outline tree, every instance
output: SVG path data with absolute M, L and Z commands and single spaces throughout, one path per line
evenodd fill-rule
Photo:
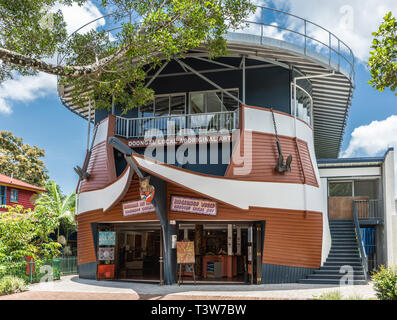
M 35 211 L 43 213 L 43 219 L 46 219 L 46 214 L 52 217 L 56 217 L 56 221 L 53 229 L 57 229 L 57 239 L 59 239 L 61 229 L 65 232 L 66 240 L 70 234 L 76 231 L 77 227 L 74 214 L 75 208 L 75 194 L 74 192 L 67 196 L 63 195 L 59 186 L 53 181 L 49 181 L 46 186 L 47 193 L 42 193 L 36 201 L 35 204 L 36 206 Z
M 44 163 L 40 158 L 45 157 L 45 151 L 35 146 L 31 146 L 27 144 L 23 144 L 22 138 L 15 137 L 12 132 L 4 131 L 0 131 L 0 173 L 7 175 L 34 185 L 40 186 L 44 186 L 45 182 L 48 178 L 47 170 Z
M 104 10 L 114 12 L 106 17 L 107 25 L 119 25 L 120 29 L 111 33 L 92 30 L 84 34 L 75 33 L 67 39 L 65 25 L 60 9 L 51 14 L 51 9 L 59 0 L 0 0 L 0 17 L 2 33 L 0 35 L 0 60 L 3 61 L 0 80 L 12 77 L 12 71 L 17 71 L 23 74 L 30 74 L 40 71 L 59 76 L 61 85 L 72 87 L 73 104 L 82 105 L 89 99 L 95 100 L 95 108 L 109 108 L 111 99 L 122 106 L 125 112 L 153 99 L 153 91 L 145 86 L 147 70 L 158 69 L 164 62 L 176 57 L 182 57 L 189 51 L 201 45 L 205 46 L 212 57 L 226 53 L 226 42 L 224 36 L 229 29 L 236 29 L 242 26 L 245 17 L 254 10 L 254 6 L 247 0 L 101 0 L 101 5 Z M 53 56 L 57 51 L 63 57 L 61 65 L 42 60 Z M 61 0 L 62 5 L 69 5 L 73 3 L 84 4 L 85 0 Z M 49 19 L 52 23 L 43 23 L 43 17 L 53 17 Z
M 392 17 L 392 12 L 390 12 L 385 15 L 384 19 L 377 32 L 371 33 L 375 37 L 370 48 L 374 49 L 370 54 L 368 65 L 370 69 L 372 79 L 369 82 L 374 88 L 382 92 L 385 88 L 389 88 L 394 92 L 397 86 L 397 21 L 395 17 Z

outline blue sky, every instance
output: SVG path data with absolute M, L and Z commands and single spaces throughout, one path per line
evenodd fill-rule
M 364 62 L 367 58 L 371 39 L 370 32 L 375 30 L 386 10 L 392 10 L 397 14 L 397 6 L 394 0 L 377 1 L 375 9 L 373 0 L 349 1 L 328 1 L 326 5 L 321 1 L 286 0 L 266 2 L 273 7 L 282 8 L 303 17 L 308 18 L 333 31 L 352 48 L 356 56 L 356 86 L 342 145 L 342 156 L 370 156 L 382 154 L 389 145 L 397 145 L 397 97 L 388 90 L 382 93 L 377 92 L 367 83 L 370 78 Z M 78 179 L 72 168 L 76 165 L 82 165 L 86 150 L 87 122 L 69 111 L 62 105 L 57 95 L 56 78 L 45 75 L 28 79 L 20 78 L 0 85 L 0 130 L 12 131 L 17 137 L 22 137 L 25 143 L 38 146 L 46 151 L 45 163 L 52 179 L 57 182 L 65 193 L 71 192 L 75 189 Z M 69 9 L 64 14 L 71 30 L 98 16 L 101 12 L 90 2 L 86 7 Z M 350 33 L 340 28 L 338 17 L 343 18 L 347 3 L 353 10 L 354 23 Z

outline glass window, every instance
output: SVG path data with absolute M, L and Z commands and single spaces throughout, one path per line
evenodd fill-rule
M 190 113 L 192 114 L 201 113 L 205 113 L 205 93 L 191 93 L 190 96 Z
M 180 95 L 176 96 L 171 96 L 170 101 L 170 114 L 178 115 L 180 114 L 184 114 L 186 113 L 185 102 L 185 95 Z
M 329 197 L 338 196 L 344 197 L 343 196 L 349 197 L 353 196 L 352 191 L 352 182 L 330 182 L 329 185 Z
M 10 201 L 14 202 L 18 202 L 18 190 L 16 189 L 11 189 L 10 196 Z
M 297 99 L 296 112 L 296 116 L 300 119 L 308 123 L 309 124 L 311 124 L 312 118 L 311 111 L 312 113 L 312 100 L 309 94 L 301 88 L 298 86 L 296 86 L 296 95 Z M 292 98 L 291 103 L 292 115 L 296 107 L 295 106 L 294 93 L 293 86 L 291 86 L 292 93 L 291 94 Z
M 223 107 L 222 111 L 234 111 L 237 107 L 238 109 L 239 105 L 238 101 L 237 101 L 231 97 L 225 94 L 223 94 Z M 238 98 L 238 90 L 228 90 L 229 94 L 230 93 L 237 98 Z
M 170 103 L 170 97 L 168 96 L 162 96 L 160 97 L 156 97 L 155 100 L 155 116 L 160 116 L 169 115 Z
M 0 205 L 5 205 L 6 203 L 6 187 L 4 186 L 0 186 Z
M 139 107 L 139 117 L 142 118 L 149 117 L 153 117 L 154 115 L 154 106 L 153 102 L 150 102 L 150 103 L 144 106 Z
M 359 196 L 368 197 L 369 200 L 374 200 L 378 199 L 379 190 L 378 186 L 379 186 L 378 180 L 356 180 L 354 183 L 354 196 Z
M 217 112 L 221 112 L 223 108 L 222 97 L 222 93 L 220 92 L 208 92 L 207 95 L 207 107 L 206 112 L 208 113 Z

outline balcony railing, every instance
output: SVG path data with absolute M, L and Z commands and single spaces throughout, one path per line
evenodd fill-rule
M 383 201 L 381 200 L 354 200 L 354 206 L 359 220 L 378 220 L 383 221 L 384 217 L 383 210 Z
M 185 135 L 183 136 L 196 135 L 214 132 L 219 132 L 223 133 L 227 132 L 231 133 L 235 129 L 239 129 L 238 108 L 234 111 L 232 111 L 209 113 L 191 114 L 179 115 L 171 115 L 154 117 L 136 118 L 127 118 L 116 116 L 116 124 L 115 135 L 129 139 L 134 138 L 144 138 L 148 135 L 161 134 L 164 136 L 173 135 Z

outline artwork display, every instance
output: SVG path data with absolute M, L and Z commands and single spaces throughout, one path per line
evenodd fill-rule
M 178 241 L 177 244 L 177 263 L 180 264 L 190 264 L 195 263 L 194 241 Z
M 98 257 L 100 261 L 109 260 L 114 260 L 114 248 L 99 248 L 99 250 Z
M 114 246 L 116 242 L 116 232 L 110 231 L 100 231 L 99 234 L 99 238 L 98 242 L 99 246 L 104 246 L 108 245 L 110 246 Z
M 190 198 L 178 196 L 171 196 L 171 211 L 183 212 L 188 213 L 207 215 L 216 216 L 217 214 L 217 203 L 214 201 L 204 199 Z

